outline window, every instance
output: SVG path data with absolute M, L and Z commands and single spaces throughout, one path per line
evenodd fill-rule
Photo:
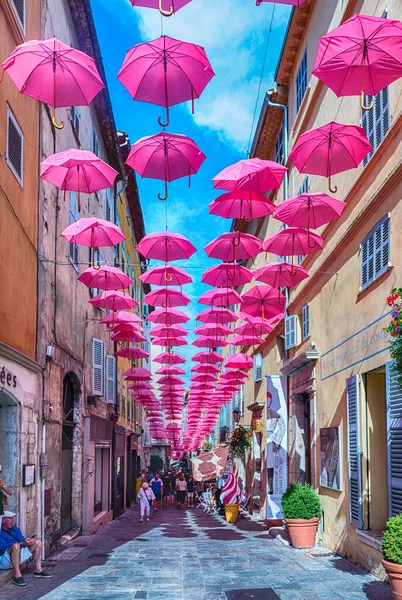
M 348 435 L 348 455 L 349 477 L 350 522 L 361 529 L 363 526 L 362 503 L 362 494 L 360 440 L 360 420 L 359 409 L 360 405 L 359 394 L 359 381 L 358 374 L 346 380 L 347 411 Z
M 125 244 L 124 240 L 121 244 L 122 249 L 121 254 L 121 263 L 120 267 L 123 272 L 127 271 L 126 270 Z
M 285 317 L 285 349 L 288 350 L 296 346 L 297 344 L 297 315 L 293 315 Z
M 119 266 L 120 268 L 120 246 L 118 243 L 114 248 L 115 257 L 114 260 L 114 266 L 118 268 Z
M 80 108 L 75 106 L 71 106 L 69 112 L 69 117 L 75 134 L 76 134 L 77 138 L 79 138 L 80 132 L 80 120 L 81 116 L 80 112 Z
M 262 381 L 263 361 L 261 353 L 254 355 L 254 382 L 258 382 Z
M 116 413 L 121 415 L 121 373 L 119 369 L 117 371 L 117 380 L 116 399 Z
M 104 396 L 104 342 L 98 339 L 94 338 L 92 340 L 92 391 L 93 395 L 98 396 Z
M 80 218 L 78 208 L 78 199 L 76 193 L 70 190 L 69 195 L 69 226 Z M 71 261 L 78 271 L 79 253 L 78 245 L 73 243 L 69 243 L 68 255 Z
M 375 96 L 365 96 L 365 105 L 368 106 L 372 100 L 375 104 L 371 110 L 362 111 L 361 122 L 368 138 L 374 149 L 363 159 L 363 166 L 366 166 L 376 150 L 385 136 L 390 126 L 389 90 L 387 86 L 380 93 Z
M 296 97 L 297 111 L 299 110 L 303 100 L 307 87 L 308 83 L 307 78 L 308 74 L 307 67 L 307 48 L 306 48 L 303 55 L 296 77 Z
M 11 0 L 11 3 L 22 29 L 25 33 L 25 21 L 26 13 L 25 0 Z
M 116 358 L 110 355 L 106 355 L 106 402 L 110 404 L 116 404 Z
M 92 133 L 92 152 L 97 156 L 99 156 L 100 147 L 99 142 L 95 128 L 93 128 Z
M 24 136 L 13 113 L 9 107 L 7 107 L 7 131 L 6 154 L 6 161 L 10 169 L 13 173 L 21 187 L 23 187 L 23 171 L 24 163 L 23 159 L 24 151 Z
M 244 415 L 245 403 L 245 387 L 243 384 L 240 388 L 240 405 L 239 407 L 242 415 Z
M 390 219 L 388 214 L 372 229 L 361 245 L 361 285 L 360 289 L 363 290 L 382 275 L 390 267 Z
M 283 124 L 282 124 L 277 137 L 275 147 L 275 159 L 277 163 L 283 163 L 284 159 L 284 131 Z
M 303 340 L 306 340 L 310 335 L 310 321 L 309 304 L 307 304 L 302 307 L 302 334 Z
M 401 451 L 402 433 L 402 393 L 400 383 L 397 379 L 393 369 L 394 363 L 389 361 L 386 366 L 387 423 L 388 479 L 388 517 L 402 513 L 402 455 Z
M 309 189 L 309 179 L 307 175 L 303 180 L 302 184 L 299 189 L 297 193 L 298 196 L 302 194 L 308 193 Z

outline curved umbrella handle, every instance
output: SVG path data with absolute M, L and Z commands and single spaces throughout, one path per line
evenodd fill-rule
M 366 111 L 370 110 L 372 109 L 374 105 L 374 101 L 372 99 L 371 101 L 369 105 L 370 106 L 365 106 L 365 94 L 363 90 L 361 93 L 361 108 Z
M 162 4 L 162 0 L 159 0 L 159 10 L 162 15 L 166 17 L 171 17 L 174 11 L 173 6 L 172 8 L 171 6 L 169 11 L 165 11 L 163 8 Z
M 164 274 L 164 278 L 165 282 L 169 283 L 170 282 L 172 281 L 173 277 L 174 276 L 169 276 L 168 277 L 166 268 L 165 266 Z
M 158 193 L 158 199 L 162 201 L 165 201 L 168 197 L 168 185 L 166 180 L 165 183 L 165 194 L 166 195 L 162 196 Z
M 55 128 L 59 130 L 63 129 L 64 128 L 64 124 L 63 120 L 59 126 L 57 123 L 55 117 L 55 109 L 53 106 L 52 111 L 52 123 Z
M 310 243 L 311 237 L 310 232 L 310 228 L 308 231 L 308 248 L 310 248 L 311 249 L 316 247 L 316 245 L 317 245 L 315 240 L 313 238 L 313 244 Z
M 338 190 L 338 186 L 337 188 L 336 184 L 334 188 L 331 188 L 331 176 L 329 176 L 328 179 L 328 188 L 331 193 L 336 193 Z
M 235 238 L 234 240 L 233 238 L 232 245 L 235 247 L 239 247 L 241 242 L 240 231 L 239 229 L 239 234 L 236 242 Z
M 161 127 L 167 127 L 170 123 L 170 111 L 169 107 L 166 107 L 166 122 L 162 122 L 162 121 L 161 117 L 158 117 L 158 122 Z

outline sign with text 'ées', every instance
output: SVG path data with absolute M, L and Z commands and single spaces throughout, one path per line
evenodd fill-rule
M 287 380 L 286 376 L 266 376 L 267 402 L 267 514 L 266 519 L 279 519 L 283 518 L 281 503 L 281 498 L 287 487 L 288 483 L 288 434 L 287 389 Z

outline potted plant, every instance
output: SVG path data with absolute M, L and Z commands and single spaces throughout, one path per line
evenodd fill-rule
M 296 548 L 309 548 L 315 546 L 318 524 L 322 513 L 319 496 L 316 491 L 308 484 L 302 484 L 298 482 L 292 482 L 282 496 L 282 509 L 292 545 Z
M 240 425 L 238 425 L 234 431 L 230 439 L 229 446 L 229 451 L 232 458 L 239 458 L 244 460 L 245 456 L 245 451 L 252 446 L 252 432 L 248 429 Z
M 387 522 L 385 531 L 383 535 L 382 546 L 382 550 L 384 558 L 382 563 L 388 575 L 394 600 L 402 600 L 402 514 L 391 517 Z
M 400 385 L 402 386 L 402 300 L 402 288 L 394 288 L 391 293 L 387 298 L 387 304 L 392 307 L 391 320 L 388 326 L 384 327 L 384 331 L 390 334 L 390 352 L 391 356 L 395 362 L 393 368 L 394 373 L 397 377 L 399 376 Z

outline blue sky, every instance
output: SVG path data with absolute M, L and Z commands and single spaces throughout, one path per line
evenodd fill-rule
M 216 74 L 195 106 L 195 115 L 191 114 L 190 104 L 184 104 L 172 108 L 169 132 L 186 134 L 196 142 L 208 157 L 188 188 L 187 180 L 179 180 L 171 184 L 167 208 L 169 231 L 185 234 L 199 250 L 188 262 L 174 263 L 187 269 L 196 281 L 183 289 L 194 301 L 184 310 L 193 317 L 206 306 L 196 304 L 196 299 L 208 287 L 199 283 L 203 271 L 214 263 L 206 255 L 203 248 L 208 242 L 230 228 L 231 221 L 208 215 L 208 204 L 220 193 L 213 189 L 211 180 L 221 169 L 247 156 L 248 142 L 271 18 L 274 4 L 264 3 L 256 8 L 254 0 L 194 0 L 171 18 L 161 18 L 158 11 L 144 8 L 133 8 L 127 0 L 91 0 L 105 67 L 117 128 L 128 133 L 132 144 L 141 137 L 161 131 L 156 119 L 162 114 L 161 107 L 133 101 L 116 77 L 128 49 L 138 43 L 159 37 L 163 25 L 163 32 L 172 37 L 204 46 Z M 274 85 L 273 78 L 291 7 L 277 4 L 275 8 L 274 20 L 257 112 L 257 121 L 265 91 Z M 158 192 L 163 192 L 163 183 L 137 177 L 147 233 L 165 230 L 165 205 L 156 198 Z M 179 351 L 189 357 L 197 350 L 191 346 Z M 188 323 L 189 330 L 195 328 L 195 321 Z

